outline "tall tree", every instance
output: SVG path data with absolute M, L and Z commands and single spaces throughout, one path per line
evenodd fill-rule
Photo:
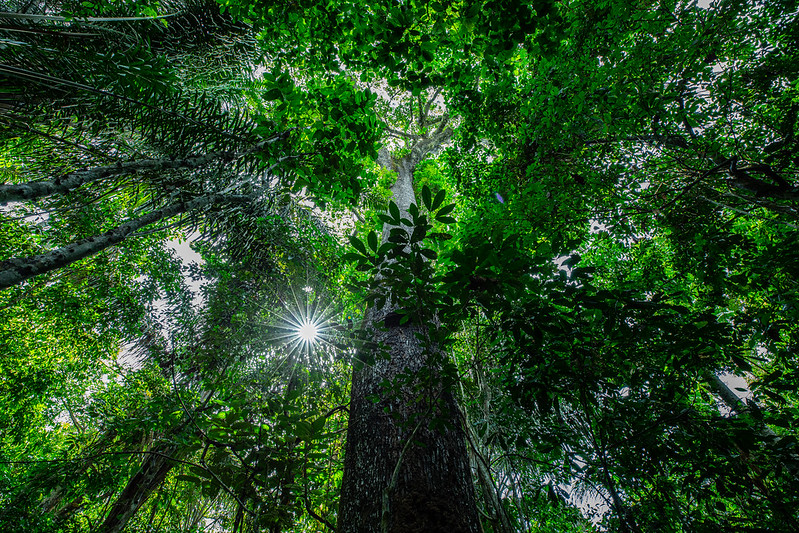
M 145 217 L 165 217 L 95 254 L 16 283 L 1 292 L 2 415 L 11 429 L 1 433 L 4 522 L 33 531 L 91 527 L 192 529 L 206 518 L 225 530 L 443 530 L 591 531 L 589 516 L 611 531 L 795 530 L 799 503 L 796 480 L 796 228 L 796 2 L 642 2 L 408 2 L 368 5 L 351 1 L 270 3 L 223 0 L 224 14 L 193 3 L 15 2 L 15 14 L 2 16 L 1 161 L 6 199 L 1 236 L 6 272 Z M 288 300 L 303 301 L 324 286 L 342 307 L 322 338 L 305 342 L 302 358 L 270 337 Z M 191 271 L 206 278 L 206 303 L 194 303 L 164 240 L 197 226 L 205 265 Z M 94 369 L 134 340 L 145 346 L 142 367 L 107 373 Z M 258 201 L 224 202 L 166 222 L 168 210 L 217 195 Z M 326 327 L 311 305 L 285 335 L 296 339 Z M 210 59 L 215 68 L 203 78 L 200 59 Z M 744 386 L 721 386 L 735 374 Z M 258 155 L 252 148 L 279 138 Z M 742 408 L 733 394 L 751 395 Z
M 437 318 L 418 309 L 403 309 L 401 295 L 391 292 L 395 283 L 389 282 L 374 297 L 380 302 L 367 310 L 363 325 L 369 333 L 369 347 L 362 348 L 358 358 L 370 363 L 357 365 L 353 376 L 343 485 L 339 513 L 339 530 L 349 532 L 451 531 L 476 532 L 480 529 L 460 413 L 449 379 L 445 380 L 441 349 L 435 343 L 429 324 Z M 438 149 L 453 135 L 446 116 L 442 116 L 437 127 L 428 134 L 416 137 L 406 155 L 394 159 L 385 150 L 379 163 L 389 172 L 396 173 L 389 214 L 395 219 L 387 226 L 380 243 L 398 252 L 375 276 L 380 277 L 397 277 L 399 273 L 396 262 L 402 260 L 414 262 L 423 257 L 414 249 L 420 239 L 410 224 L 420 217 L 414 189 L 413 175 L 418 165 L 427 154 Z M 377 252 L 377 237 L 371 233 L 371 245 Z

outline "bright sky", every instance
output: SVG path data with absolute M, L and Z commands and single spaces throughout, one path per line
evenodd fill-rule
M 176 240 L 167 241 L 166 245 L 174 251 L 180 259 L 185 270 L 193 263 L 200 265 L 204 264 L 202 257 L 190 247 L 190 243 L 200 236 L 196 233 L 189 236 L 188 240 L 184 241 Z M 201 287 L 203 283 L 202 280 L 196 280 L 184 274 L 184 280 L 192 292 L 193 296 L 193 306 L 196 307 L 202 306 L 204 300 L 202 294 Z

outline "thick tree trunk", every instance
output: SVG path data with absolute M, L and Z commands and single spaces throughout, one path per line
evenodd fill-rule
M 371 346 L 384 346 L 385 353 L 373 353 L 375 363 L 354 369 L 342 490 L 338 519 L 339 533 L 405 533 L 418 532 L 477 533 L 481 530 L 465 442 L 465 436 L 454 397 L 440 382 L 435 362 L 440 356 L 434 347 L 426 346 L 427 326 L 412 320 L 404 326 L 386 318 L 396 310 L 390 304 L 380 308 L 372 308 L 367 313 L 365 325 L 373 334 Z M 396 162 L 383 151 L 380 163 L 399 174 L 393 189 L 395 201 L 403 215 L 414 200 L 412 179 L 413 169 L 429 151 L 438 147 L 451 133 L 444 120 L 436 132 L 416 143 L 409 154 Z
M 387 345 L 388 357 L 377 356 L 377 362 L 354 372 L 339 519 L 339 533 L 404 533 L 417 532 L 478 533 L 480 528 L 464 435 L 454 397 L 436 381 L 435 372 L 427 368 L 430 354 L 418 336 L 426 336 L 426 326 L 418 324 L 380 328 L 379 323 L 385 320 L 387 309 L 370 311 L 367 320 L 375 326 L 374 342 Z M 444 420 L 445 427 L 430 429 L 432 419 Z M 389 391 L 383 386 L 387 383 L 402 383 Z M 418 376 L 433 376 L 428 384 Z M 406 376 L 417 376 L 407 383 Z
M 138 218 L 130 220 L 102 234 L 76 241 L 64 247 L 40 255 L 9 259 L 0 263 L 0 290 L 10 287 L 30 278 L 68 265 L 102 251 L 121 242 L 134 232 L 149 225 L 185 212 L 222 202 L 247 200 L 251 197 L 233 196 L 218 194 L 211 194 L 190 201 L 173 204 Z

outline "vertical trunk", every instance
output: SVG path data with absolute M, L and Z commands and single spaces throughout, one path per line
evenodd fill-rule
M 426 327 L 418 324 L 381 328 L 378 324 L 386 318 L 386 310 L 373 309 L 367 318 L 375 327 L 374 341 L 387 345 L 388 357 L 377 356 L 376 364 L 354 371 L 339 521 L 339 533 L 459 532 L 478 533 L 480 528 L 465 441 L 454 397 L 435 380 L 435 373 L 426 368 L 429 358 L 419 338 L 426 334 Z M 406 376 L 433 375 L 432 383 L 425 383 L 419 378 L 406 383 L 401 374 Z M 446 421 L 445 427 L 433 430 L 428 426 L 433 418 Z M 382 383 L 403 383 L 388 393 Z
M 486 501 L 493 511 L 494 515 L 494 525 L 497 533 L 514 533 L 514 529 L 500 498 L 500 495 L 495 484 L 488 464 L 484 457 L 476 448 L 473 451 L 474 461 L 478 476 L 478 480 L 483 494 Z M 469 437 L 474 444 L 475 439 L 471 428 L 467 427 L 465 431 L 469 432 Z
M 364 324 L 373 334 L 373 346 L 384 346 L 384 353 L 373 353 L 376 363 L 354 370 L 342 490 L 338 519 L 339 533 L 402 533 L 419 532 L 476 533 L 481 532 L 464 435 L 455 398 L 442 384 L 431 364 L 440 355 L 422 341 L 428 334 L 427 326 L 412 320 L 403 326 L 388 318 L 396 309 L 388 304 L 382 308 L 372 308 L 367 313 Z M 398 161 L 392 161 L 384 151 L 380 163 L 399 174 L 393 189 L 395 201 L 403 215 L 414 200 L 412 179 L 413 169 L 429 151 L 437 147 L 451 135 L 444 120 L 436 132 L 416 143 L 409 154 Z M 432 420 L 443 421 L 442 427 L 431 427 Z

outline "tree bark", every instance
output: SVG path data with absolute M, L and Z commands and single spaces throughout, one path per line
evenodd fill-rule
M 381 308 L 372 308 L 367 311 L 364 324 L 373 334 L 371 346 L 383 346 L 386 352 L 373 354 L 376 362 L 353 371 L 350 411 L 338 525 L 339 533 L 436 533 L 477 533 L 481 531 L 464 434 L 455 397 L 439 380 L 435 361 L 441 357 L 434 347 L 426 346 L 422 339 L 427 337 L 428 327 L 417 320 L 401 326 L 385 319 L 397 309 L 388 303 Z M 410 153 L 398 160 L 392 160 L 384 150 L 379 163 L 398 173 L 398 180 L 392 188 L 394 199 L 405 217 L 411 203 L 415 201 L 412 178 L 414 168 L 425 155 L 449 138 L 451 132 L 443 121 L 436 131 L 416 142 Z M 444 422 L 444 427 L 430 427 L 434 419 Z M 394 385 L 389 391 L 384 384 Z
M 220 194 L 211 194 L 189 201 L 177 203 L 152 212 L 138 218 L 130 220 L 100 235 L 85 238 L 46 253 L 32 256 L 9 259 L 0 263 L 0 290 L 8 288 L 25 280 L 69 265 L 79 260 L 100 252 L 123 241 L 132 233 L 146 226 L 182 213 L 225 201 L 245 201 L 251 198 L 247 196 L 235 196 Z
M 179 459 L 178 455 L 182 455 L 182 450 L 176 445 L 167 444 L 155 448 L 154 453 L 148 454 L 144 460 L 140 469 L 128 482 L 98 530 L 98 533 L 118 533 L 124 530 L 129 521 L 138 511 L 151 495 L 163 482 L 176 463 L 173 459 Z
M 112 177 L 138 172 L 156 172 L 164 170 L 185 168 L 192 169 L 204 166 L 214 161 L 229 162 L 239 155 L 232 152 L 216 152 L 203 155 L 192 155 L 177 159 L 151 159 L 123 162 L 113 165 L 103 166 L 71 172 L 51 180 L 38 181 L 16 184 L 6 184 L 0 185 L 0 204 L 15 201 L 32 200 L 58 193 L 66 193 L 84 184 Z

